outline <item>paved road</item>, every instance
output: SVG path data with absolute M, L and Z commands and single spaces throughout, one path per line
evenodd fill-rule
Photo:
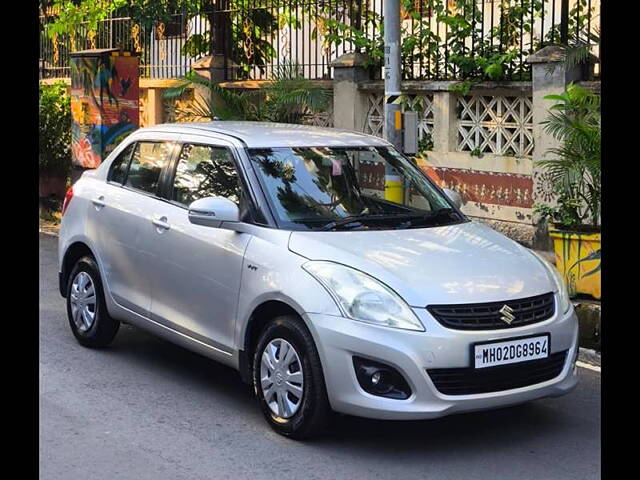
M 268 429 L 249 391 L 232 370 L 131 327 L 122 327 L 111 348 L 97 352 L 78 346 L 68 327 L 63 300 L 58 294 L 56 280 L 56 238 L 41 235 L 40 246 L 40 479 L 190 479 L 244 478 L 269 479 L 468 479 L 600 479 L 600 375 L 580 368 L 581 381 L 578 388 L 568 396 L 497 411 L 455 416 L 431 421 L 407 422 L 384 422 L 345 417 L 338 418 L 330 436 L 303 444 L 279 436 Z

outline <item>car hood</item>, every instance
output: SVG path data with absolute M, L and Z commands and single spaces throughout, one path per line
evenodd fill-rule
M 362 271 L 380 280 L 396 291 L 413 307 L 424 307 L 431 304 L 474 303 L 511 300 L 547 293 L 556 289 L 554 282 L 546 268 L 539 259 L 522 246 L 484 225 L 474 222 L 420 229 L 309 232 L 292 232 L 289 241 L 289 250 L 312 260 L 326 260 L 344 264 Z

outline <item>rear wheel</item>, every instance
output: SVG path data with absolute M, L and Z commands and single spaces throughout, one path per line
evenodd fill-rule
M 307 438 L 322 431 L 330 419 L 331 411 L 327 397 L 325 383 L 317 350 L 310 334 L 300 319 L 290 314 L 276 318 L 268 324 L 260 336 L 253 360 L 253 376 L 254 388 L 262 411 L 267 421 L 276 432 L 289 437 L 299 439 Z
M 84 346 L 94 348 L 104 347 L 111 343 L 119 328 L 119 322 L 108 315 L 105 302 L 103 289 L 97 265 L 93 257 L 85 256 L 77 261 L 68 278 L 66 299 L 69 323 L 72 331 L 78 342 Z

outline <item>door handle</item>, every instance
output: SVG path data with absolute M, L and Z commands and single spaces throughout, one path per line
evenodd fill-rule
M 170 228 L 167 217 L 163 216 L 158 219 L 153 219 L 152 221 L 153 225 L 157 227 L 158 232 L 160 233 L 165 230 L 169 230 Z
M 103 197 L 102 195 L 98 197 L 93 199 L 92 202 L 97 209 L 98 210 L 99 210 L 107 204 L 104 201 L 104 195 Z

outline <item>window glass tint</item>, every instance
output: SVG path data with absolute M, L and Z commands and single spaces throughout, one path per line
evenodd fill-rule
M 115 182 L 121 184 L 124 182 L 125 177 L 132 151 L 135 146 L 135 142 L 125 148 L 118 156 L 113 162 L 110 168 L 108 177 L 108 181 Z
M 174 144 L 170 142 L 138 142 L 132 157 L 129 171 L 127 176 L 126 185 L 136 189 L 151 193 L 156 193 L 162 169 L 166 165 L 170 158 L 171 150 Z
M 239 204 L 240 192 L 239 179 L 231 152 L 227 148 L 185 144 L 182 149 L 176 170 L 172 199 L 186 206 L 198 199 L 211 196 L 221 196 Z

